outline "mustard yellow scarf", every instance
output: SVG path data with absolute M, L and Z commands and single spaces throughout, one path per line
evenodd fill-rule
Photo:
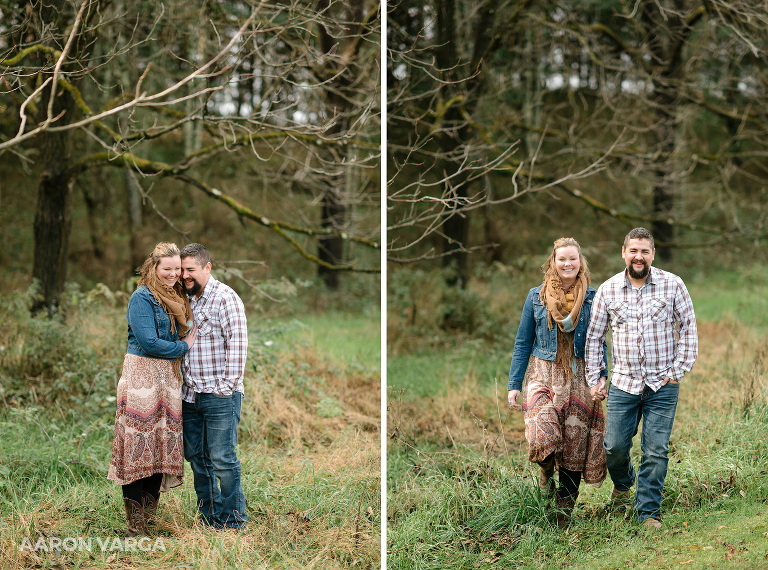
M 573 332 L 576 328 L 586 292 L 589 284 L 584 272 L 580 272 L 576 280 L 568 291 L 564 291 L 561 280 L 557 274 L 546 276 L 539 295 L 542 303 L 547 309 L 548 315 L 548 327 L 551 331 L 553 320 L 557 325 L 557 352 L 555 360 L 558 365 L 565 370 L 567 376 L 573 379 L 576 375 L 576 363 L 574 357 L 574 337 Z

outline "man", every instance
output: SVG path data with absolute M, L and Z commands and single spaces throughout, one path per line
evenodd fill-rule
M 654 239 L 646 228 L 635 228 L 626 235 L 622 249 L 626 269 L 601 285 L 594 299 L 590 323 L 587 332 L 585 351 L 587 381 L 594 399 L 601 400 L 606 397 L 606 377 L 599 374 L 603 366 L 603 341 L 609 326 L 612 332 L 612 363 L 611 386 L 608 392 L 606 433 L 604 441 L 608 470 L 614 485 L 611 502 L 616 503 L 629 500 L 631 487 L 635 484 L 635 471 L 630 459 L 630 450 L 642 416 L 643 422 L 641 444 L 643 453 L 637 477 L 637 488 L 634 506 L 637 520 L 653 529 L 661 529 L 660 508 L 668 461 L 668 446 L 678 399 L 680 381 L 685 373 L 691 370 L 698 353 L 697 331 L 693 306 L 688 292 L 682 280 L 676 275 L 651 266 L 655 255 Z
M 243 380 L 247 351 L 247 326 L 244 305 L 239 297 L 231 288 L 212 277 L 210 254 L 203 245 L 192 243 L 184 247 L 181 253 L 182 279 L 188 295 L 198 333 L 195 350 L 187 352 L 182 366 L 184 381 L 182 388 L 183 437 L 185 458 L 191 465 L 202 524 L 216 528 L 241 528 L 247 521 L 245 500 L 241 483 L 241 467 L 235 451 L 244 387 Z

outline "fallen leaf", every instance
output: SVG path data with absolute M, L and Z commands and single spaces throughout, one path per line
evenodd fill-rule
M 684 565 L 689 564 L 694 562 L 695 561 L 691 559 L 684 562 L 680 562 L 680 565 Z
M 712 546 L 706 546 L 701 549 L 705 550 L 712 550 L 715 548 Z
M 685 522 L 683 523 L 686 529 L 688 528 L 688 523 L 687 521 L 683 521 Z
M 724 528 L 730 528 L 726 525 L 721 525 L 719 526 L 718 526 L 717 530 L 720 530 Z
M 742 490 L 740 490 L 740 494 L 742 497 L 746 497 L 746 493 Z
M 698 550 L 699 548 L 699 546 L 697 546 L 693 545 L 695 546 L 690 546 L 689 549 L 694 550 Z

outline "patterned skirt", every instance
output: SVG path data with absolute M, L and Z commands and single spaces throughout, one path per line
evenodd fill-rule
M 533 462 L 541 462 L 554 453 L 557 465 L 568 470 L 582 472 L 583 481 L 598 488 L 606 477 L 607 467 L 604 447 L 605 419 L 601 401 L 593 401 L 589 388 L 586 384 L 583 359 L 577 358 L 577 375 L 575 379 L 569 379 L 562 368 L 555 363 L 532 356 L 526 373 L 523 406 L 526 439 L 529 445 L 529 459 Z
M 126 354 L 124 361 L 122 375 L 117 388 L 117 407 L 112 450 L 108 478 L 121 486 L 159 473 L 164 474 L 160 490 L 165 491 L 182 483 L 183 459 L 181 380 L 171 361 Z

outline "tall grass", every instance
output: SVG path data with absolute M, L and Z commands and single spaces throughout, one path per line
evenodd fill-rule
M 0 416 L 0 568 L 54 567 L 251 568 L 372 568 L 380 566 L 380 425 L 378 355 L 367 348 L 379 344 L 379 328 L 371 326 L 372 314 L 320 314 L 251 319 L 244 399 L 238 446 L 249 523 L 243 532 L 209 531 L 195 525 L 195 496 L 190 469 L 185 463 L 185 484 L 163 495 L 153 537 L 162 538 L 164 550 L 82 549 L 49 551 L 20 548 L 26 540 L 78 538 L 123 539 L 125 524 L 120 488 L 106 479 L 114 418 L 114 386 L 125 349 L 124 297 L 75 292 L 66 323 L 30 317 L 27 310 L 30 293 L 0 300 L 5 325 L 0 331 L 0 370 L 5 388 Z M 317 340 L 333 336 L 339 348 L 332 350 Z M 343 324 L 342 334 L 332 334 Z

